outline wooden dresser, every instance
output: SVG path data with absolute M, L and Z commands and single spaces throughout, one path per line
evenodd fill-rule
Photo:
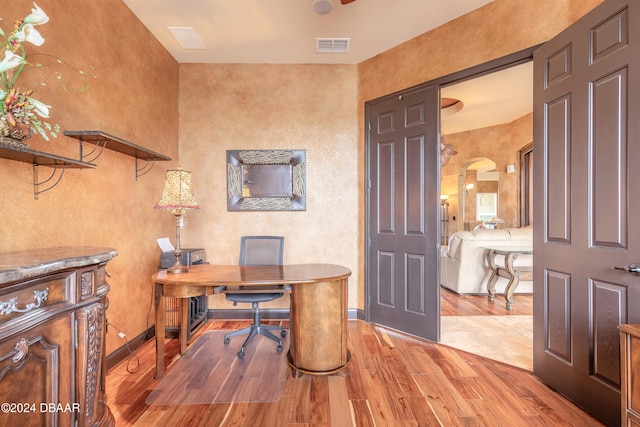
M 619 326 L 621 342 L 621 394 L 622 426 L 640 426 L 640 325 L 634 324 L 624 324 Z
M 0 253 L 0 424 L 18 426 L 108 426 L 116 424 L 107 404 L 104 387 L 105 365 L 105 332 L 108 285 L 106 267 L 107 262 L 117 255 L 117 251 L 110 248 L 78 247 L 60 247 L 28 251 Z

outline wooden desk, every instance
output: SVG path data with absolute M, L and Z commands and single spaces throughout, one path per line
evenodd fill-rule
M 315 375 L 326 375 L 341 371 L 347 367 L 350 357 L 347 347 L 347 307 L 348 281 L 351 271 L 343 266 L 327 264 L 310 264 L 275 266 L 202 265 L 191 265 L 188 273 L 170 274 L 162 270 L 151 277 L 155 285 L 156 347 L 156 380 L 164 375 L 164 336 L 165 322 L 164 297 L 181 298 L 179 339 L 181 356 L 186 352 L 187 342 L 186 329 L 189 297 L 216 293 L 225 285 L 259 286 L 291 284 L 290 335 L 289 363 L 296 378 L 303 373 Z
M 493 271 L 487 285 L 488 295 L 489 301 L 494 301 L 495 297 L 495 286 L 499 276 L 510 280 L 505 289 L 506 309 L 511 311 L 514 301 L 513 295 L 519 283 L 521 272 L 532 272 L 532 266 L 520 267 L 514 266 L 514 262 L 517 258 L 519 254 L 533 254 L 533 250 L 531 246 L 517 247 L 487 247 L 488 251 L 488 261 L 490 266 Z M 503 266 L 497 264 L 494 260 L 498 254 L 504 257 L 504 262 Z

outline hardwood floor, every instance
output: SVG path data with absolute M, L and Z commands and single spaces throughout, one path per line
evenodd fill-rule
M 362 321 L 348 321 L 349 345 L 352 357 L 348 376 L 301 377 L 295 380 L 288 369 L 282 400 L 275 402 L 164 406 L 146 406 L 145 399 L 158 383 L 153 377 L 155 370 L 155 345 L 152 339 L 136 351 L 140 369 L 135 369 L 135 359 L 121 362 L 108 372 L 106 382 L 109 405 L 119 426 L 231 426 L 463 426 L 597 426 L 601 425 L 564 398 L 538 381 L 530 372 L 444 346 L 402 335 Z M 229 321 L 211 321 L 197 333 L 195 339 L 205 330 L 234 329 L 244 326 L 247 322 Z M 179 357 L 177 339 L 166 342 L 166 362 L 170 371 Z
M 501 295 L 497 295 L 493 302 L 489 302 L 486 295 L 460 295 L 448 289 L 441 287 L 441 316 L 465 316 L 488 315 L 533 315 L 533 296 L 530 294 L 516 294 L 514 304 L 512 310 L 507 310 L 505 304 L 505 298 Z

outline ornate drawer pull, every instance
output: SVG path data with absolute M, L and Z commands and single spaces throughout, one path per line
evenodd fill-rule
M 25 338 L 21 338 L 18 342 L 15 347 L 15 353 L 12 358 L 12 360 L 15 364 L 21 361 L 28 355 L 29 351 L 29 341 Z
M 8 315 L 14 312 L 25 313 L 40 307 L 42 302 L 47 300 L 49 292 L 49 288 L 45 288 L 44 290 L 38 290 L 34 291 L 34 303 L 29 303 L 22 309 L 17 307 L 17 297 L 12 298 L 6 302 L 0 302 L 0 315 Z

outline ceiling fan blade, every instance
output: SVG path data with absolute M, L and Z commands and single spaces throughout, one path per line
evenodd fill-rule
M 348 4 L 356 0 L 341 0 L 341 2 L 343 5 Z

